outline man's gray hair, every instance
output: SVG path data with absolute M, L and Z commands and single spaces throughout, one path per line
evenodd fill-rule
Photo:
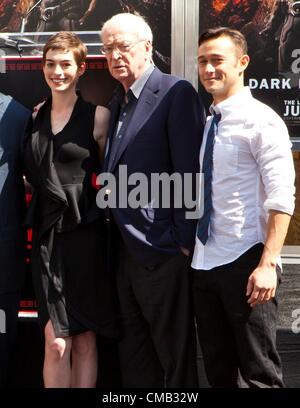
M 135 34 L 141 40 L 147 40 L 153 43 L 153 35 L 152 31 L 150 27 L 143 17 L 134 14 L 128 13 L 121 13 L 115 15 L 105 22 L 102 27 L 102 32 L 109 31 L 110 27 L 114 26 L 124 27 L 128 28 L 128 32 Z

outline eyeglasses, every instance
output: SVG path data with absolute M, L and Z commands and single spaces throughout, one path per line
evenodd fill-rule
M 122 54 L 130 51 L 134 46 L 143 41 L 145 41 L 145 39 L 141 39 L 139 40 L 134 42 L 128 43 L 119 43 L 107 45 L 103 45 L 101 48 L 101 52 L 106 55 L 112 54 L 112 53 L 115 49 L 117 52 Z

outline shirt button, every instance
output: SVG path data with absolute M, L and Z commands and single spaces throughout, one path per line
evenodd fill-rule
M 123 118 L 124 117 L 127 115 L 125 111 L 123 114 Z
M 122 134 L 119 134 L 118 137 L 120 140 L 122 138 Z

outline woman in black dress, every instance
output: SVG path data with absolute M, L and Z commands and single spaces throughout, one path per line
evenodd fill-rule
M 113 295 L 106 266 L 106 228 L 103 214 L 96 204 L 96 188 L 92 185 L 92 181 L 98 173 L 109 120 L 109 112 L 106 108 L 86 103 L 76 91 L 76 83 L 85 70 L 86 47 L 72 32 L 61 32 L 50 38 L 45 45 L 43 55 L 43 72 L 52 95 L 40 108 L 34 119 L 33 130 L 25 145 L 25 165 L 27 169 L 27 177 L 35 189 L 28 215 L 32 222 L 34 234 L 32 258 L 32 267 L 40 320 L 45 334 L 45 354 L 43 374 L 45 387 L 94 387 L 97 379 L 97 357 L 96 334 L 111 338 L 117 338 L 116 321 L 113 304 Z

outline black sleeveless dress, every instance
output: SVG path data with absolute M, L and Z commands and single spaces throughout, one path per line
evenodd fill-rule
M 43 327 L 50 318 L 57 337 L 71 336 L 90 330 L 107 337 L 118 338 L 117 322 L 114 305 L 114 288 L 106 266 L 107 232 L 103 213 L 96 205 L 97 190 L 92 184 L 92 180 L 99 171 L 98 147 L 93 137 L 95 106 L 82 100 L 79 95 L 69 121 L 60 133 L 52 135 L 50 115 L 51 111 L 51 99 L 46 102 L 37 115 L 31 135 L 26 142 L 25 151 L 25 164 L 27 176 L 35 190 L 27 218 L 33 227 L 32 270 L 38 305 L 39 317 Z

